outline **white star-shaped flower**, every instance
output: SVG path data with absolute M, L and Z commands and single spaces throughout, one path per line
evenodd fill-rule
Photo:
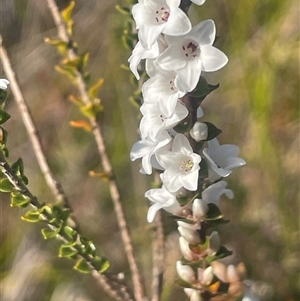
M 172 214 L 177 215 L 182 211 L 182 208 L 178 202 L 176 198 L 176 195 L 172 194 L 169 192 L 163 187 L 162 188 L 156 189 L 152 189 L 148 190 L 145 194 L 145 197 L 149 199 L 154 204 L 150 206 L 147 216 L 147 220 L 150 224 L 153 221 L 156 214 L 158 210 L 163 209 Z
M 168 71 L 160 70 L 156 75 L 145 82 L 142 88 L 145 103 L 158 103 L 161 113 L 165 116 L 169 118 L 174 114 L 175 108 L 179 98 L 183 97 L 186 93 L 182 88 L 175 85 L 176 73 L 172 71 Z
M 157 136 L 155 141 L 151 140 L 150 138 L 146 138 L 139 141 L 134 144 L 131 151 L 130 156 L 130 160 L 134 161 L 139 158 L 142 158 L 142 165 L 143 169 L 147 174 L 151 174 L 152 173 L 152 169 L 151 158 L 154 154 L 162 148 L 166 146 L 171 140 L 171 139 L 170 135 L 165 131 L 161 131 Z
M 212 203 L 218 205 L 219 205 L 221 196 L 224 194 L 230 199 L 234 198 L 234 194 L 232 190 L 230 189 L 226 189 L 227 183 L 226 181 L 220 181 L 218 182 L 213 184 L 208 187 L 202 191 L 202 198 L 207 204 Z
M 213 20 L 206 20 L 193 27 L 191 31 L 186 35 L 177 37 L 165 36 L 166 41 L 169 46 L 157 59 L 157 62 L 160 67 L 165 70 L 175 70 L 178 76 L 178 81 L 180 81 L 180 85 L 188 92 L 192 91 L 196 86 L 199 80 L 201 73 L 201 71 L 210 72 L 218 70 L 227 64 L 228 59 L 226 55 L 212 45 L 215 39 L 215 26 Z
M 198 184 L 198 179 L 200 166 L 199 165 L 201 158 L 198 154 L 194 153 L 192 148 L 187 138 L 182 134 L 177 134 L 174 138 L 171 151 L 161 151 L 156 153 L 156 158 L 159 163 L 166 171 L 160 176 L 166 189 L 172 193 L 177 191 L 183 187 L 189 190 L 193 191 L 197 190 Z
M 209 181 L 213 182 L 222 177 L 226 177 L 230 175 L 232 171 L 232 169 L 241 166 L 245 165 L 247 163 L 243 159 L 238 157 L 239 151 L 239 147 L 235 145 L 228 144 L 220 145 L 217 139 L 215 138 L 208 142 L 208 148 L 203 149 L 203 153 L 207 160 L 209 165 Z
M 136 28 L 140 30 L 138 32 L 139 39 L 142 45 L 145 49 L 149 49 L 154 44 L 161 33 L 168 35 L 174 36 L 183 35 L 187 33 L 191 30 L 191 24 L 188 17 L 186 15 L 179 7 L 180 3 L 180 0 L 139 0 L 139 3 L 135 4 L 132 9 L 133 17 L 136 23 Z

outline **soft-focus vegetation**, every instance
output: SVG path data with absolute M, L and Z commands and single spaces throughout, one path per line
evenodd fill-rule
M 205 121 L 213 121 L 222 131 L 221 142 L 239 145 L 248 165 L 234 172 L 229 181 L 229 186 L 236 193 L 233 201 L 224 200 L 222 205 L 231 223 L 223 227 L 221 236 L 228 248 L 235 251 L 226 261 L 235 264 L 243 261 L 258 293 L 262 300 L 295 301 L 300 299 L 299 282 L 299 75 L 299 3 L 295 0 L 236 1 L 208 0 L 204 6 L 190 9 L 190 15 L 193 21 L 211 18 L 215 21 L 219 38 L 215 44 L 229 56 L 230 62 L 221 72 L 206 75 L 211 83 L 220 83 L 220 88 L 205 100 L 203 105 Z M 0 5 L 1 33 L 23 91 L 36 123 L 52 168 L 67 192 L 83 231 L 102 247 L 104 253 L 111 262 L 113 272 L 129 272 L 106 184 L 95 178 L 88 178 L 89 170 L 102 171 L 92 136 L 84 131 L 69 127 L 69 121 L 80 117 L 67 96 L 76 92 L 66 78 L 54 71 L 54 65 L 58 63 L 59 56 L 54 49 L 43 42 L 45 37 L 56 37 L 56 29 L 45 1 L 25 0 L 3 0 Z M 151 177 L 140 177 L 138 163 L 129 162 L 129 149 L 137 139 L 138 111 L 128 100 L 133 91 L 129 81 L 130 73 L 120 68 L 131 54 L 122 45 L 122 17 L 115 9 L 116 1 L 76 1 L 75 14 L 75 34 L 80 50 L 90 52 L 90 72 L 96 78 L 103 77 L 105 81 L 99 95 L 105 108 L 102 122 L 106 140 L 122 194 L 131 230 L 148 289 L 150 288 L 151 262 L 150 251 L 151 229 L 146 222 L 147 203 L 142 194 L 150 187 Z M 22 212 L 9 207 L 9 200 L 1 193 L 0 215 L 0 299 L 4 301 L 76 301 L 111 300 L 95 286 L 92 278 L 72 271 L 70 261 L 57 258 L 57 245 L 43 239 L 37 226 L 19 220 Z M 8 144 L 12 161 L 22 156 L 32 192 L 50 203 L 54 200 L 40 172 L 29 141 L 11 94 L 7 103 L 7 111 L 13 116 L 5 126 L 10 133 Z M 165 216 L 168 254 L 164 300 L 176 301 L 185 300 L 184 294 L 173 283 L 175 272 L 174 262 L 179 256 L 175 224 Z M 69 1 L 62 0 L 57 3 L 64 8 Z M 1 77 L 5 77 L 1 69 Z

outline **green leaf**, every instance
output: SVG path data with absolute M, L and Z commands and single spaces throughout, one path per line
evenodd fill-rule
M 2 145 L 1 149 L 4 150 L 7 139 L 8 132 L 7 134 L 7 132 L 4 128 L 0 127 L 0 144 L 2 144 Z M 6 157 L 8 157 L 7 155 Z
M 54 205 L 53 208 L 52 207 L 54 217 L 59 221 L 66 223 L 66 222 L 69 217 L 71 213 L 71 210 L 67 208 L 63 208 L 59 205 Z
M 207 125 L 208 129 L 208 136 L 205 141 L 209 141 L 215 138 L 222 133 L 222 130 L 217 128 L 215 125 L 209 122 L 203 122 Z
M 213 91 L 217 89 L 219 86 L 219 84 L 215 85 L 212 85 L 208 84 L 205 78 L 201 76 L 198 83 L 196 87 L 193 91 L 192 91 L 187 94 L 193 97 L 201 98 L 201 100 L 202 100 Z
M 16 162 L 12 164 L 12 169 L 15 171 L 16 175 L 22 179 L 25 185 L 29 184 L 28 183 L 28 180 L 26 176 L 24 174 L 24 168 L 23 161 L 20 157 Z
M 221 246 L 217 253 L 214 255 L 210 255 L 206 257 L 206 261 L 209 263 L 210 263 L 216 260 L 220 260 L 219 259 L 227 257 L 233 254 L 233 252 L 228 250 L 226 247 L 222 246 Z
M 71 18 L 73 10 L 75 6 L 75 1 L 71 1 L 70 3 L 61 13 L 63 20 L 67 23 L 71 21 Z
M 43 234 L 44 239 L 49 239 L 54 237 L 59 234 L 60 230 L 60 228 L 55 229 L 57 230 L 48 229 L 50 228 L 45 228 L 41 230 L 42 236 Z
M 104 79 L 103 78 L 99 78 L 97 82 L 92 85 L 88 90 L 88 92 L 91 98 L 96 98 L 97 96 L 97 94 L 99 90 L 102 86 L 104 82 Z
M 67 244 L 64 244 L 60 247 L 59 252 L 59 257 L 73 257 L 73 256 L 78 254 L 78 250 L 77 250 L 73 247 Z
M 208 178 L 208 164 L 205 158 L 204 160 L 202 159 L 199 165 L 200 165 L 199 177 L 202 178 Z
M 179 133 L 184 133 L 189 132 L 192 126 L 192 120 L 191 115 L 188 115 L 184 120 L 174 127 L 174 130 Z
M 73 240 L 74 241 L 76 241 L 77 237 L 78 236 L 77 231 L 76 231 L 70 227 L 69 226 L 65 226 L 63 229 L 63 230 L 67 236 Z
M 12 183 L 6 178 L 0 180 L 0 191 L 5 193 L 9 193 L 13 191 L 14 187 Z
M 174 282 L 180 286 L 186 288 L 193 288 L 193 286 L 188 282 L 180 278 L 177 278 Z
M 0 124 L 3 124 L 4 123 L 11 117 L 7 112 L 0 110 Z
M 55 68 L 56 71 L 62 74 L 66 75 L 72 80 L 74 80 L 76 77 L 76 68 L 72 67 L 74 66 L 60 65 L 56 65 Z
M 97 269 L 99 273 L 103 273 L 107 271 L 109 269 L 110 265 L 109 261 L 103 258 L 101 258 L 98 256 L 96 256 L 93 261 L 93 262 Z
M 4 103 L 7 97 L 8 93 L 6 89 L 4 90 L 5 89 L 0 89 L 0 105 L 1 107 Z
M 27 197 L 18 192 L 13 192 L 11 195 L 11 207 L 26 207 L 29 203 L 30 205 L 30 199 Z
M 115 6 L 115 7 L 121 14 L 129 16 L 131 15 L 131 12 L 129 8 L 127 7 L 122 6 L 118 5 Z
M 39 222 L 43 220 L 41 217 L 41 213 L 37 210 L 32 210 L 28 211 L 25 215 L 20 218 L 25 221 L 34 223 Z
M 209 208 L 205 218 L 203 219 L 208 220 L 215 220 L 222 219 L 223 217 L 223 215 L 220 210 L 218 206 L 213 203 L 209 203 L 208 205 L 208 209 Z
M 83 273 L 90 273 L 92 271 L 92 267 L 85 261 L 86 260 L 82 258 L 78 260 L 75 265 L 74 268 L 76 270 Z

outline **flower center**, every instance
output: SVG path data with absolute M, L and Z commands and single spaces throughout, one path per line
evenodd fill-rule
M 182 50 L 185 57 L 190 59 L 197 58 L 200 56 L 200 51 L 199 44 L 193 40 L 192 39 L 188 39 L 186 40 L 185 40 L 183 45 L 182 46 Z
M 170 10 L 168 8 L 164 7 L 162 7 L 158 8 L 155 12 L 155 15 L 156 23 L 161 24 L 167 22 L 170 15 Z
M 185 172 L 187 173 L 191 171 L 194 165 L 193 161 L 190 159 L 185 159 L 180 163 L 182 163 L 180 167 L 180 170 Z
M 169 84 L 170 90 L 173 92 L 177 92 L 178 90 L 175 86 L 174 81 L 175 77 L 171 79 L 170 78 Z

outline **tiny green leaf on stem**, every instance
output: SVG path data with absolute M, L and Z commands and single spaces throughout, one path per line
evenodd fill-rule
M 64 233 L 71 239 L 74 241 L 72 242 L 76 241 L 78 235 L 77 231 L 76 231 L 72 228 L 68 226 L 65 226 L 63 229 Z
M 227 257 L 233 254 L 233 252 L 229 250 L 224 246 L 221 246 L 217 253 L 215 255 L 211 255 L 207 256 L 205 260 L 209 263 L 210 263 L 216 260 Z
M 92 98 L 96 98 L 97 96 L 97 94 L 99 90 L 102 86 L 104 82 L 104 80 L 105 79 L 101 78 L 99 80 L 88 89 L 89 96 Z
M 0 124 L 2 124 L 6 122 L 11 117 L 7 112 L 0 110 Z M 0 91 L 2 91 L 1 88 Z
M 60 247 L 59 252 L 59 257 L 69 257 L 67 258 L 73 257 L 73 256 L 78 254 L 78 249 L 77 251 L 74 247 L 67 244 L 64 244 Z
M 63 20 L 67 23 L 72 20 L 71 19 L 72 13 L 75 6 L 75 1 L 71 1 L 70 3 L 61 13 Z
M 0 191 L 6 193 L 11 193 L 13 191 L 14 187 L 12 183 L 6 178 L 0 180 Z
M 13 192 L 11 195 L 11 207 L 25 207 L 29 205 L 30 201 L 31 200 L 27 197 L 18 192 Z
M 57 230 L 52 230 L 48 228 L 45 228 L 41 230 L 42 236 L 43 234 L 44 239 L 49 239 L 54 237 L 59 234 L 60 230 L 60 228 L 55 229 Z
M 212 85 L 208 84 L 205 78 L 201 76 L 199 81 L 195 89 L 187 94 L 191 95 L 190 96 L 199 98 L 203 98 L 202 100 L 213 91 L 219 88 L 219 84 L 215 85 Z
M 91 266 L 87 263 L 85 259 L 82 258 L 78 260 L 74 266 L 74 269 L 80 272 L 85 273 L 90 273 L 92 270 Z
M 131 15 L 131 12 L 129 8 L 127 7 L 122 6 L 118 5 L 116 5 L 115 8 L 122 14 L 129 16 Z
M 25 215 L 20 218 L 25 221 L 34 223 L 39 222 L 43 220 L 41 217 L 41 213 L 37 210 L 32 210 L 28 211 Z

